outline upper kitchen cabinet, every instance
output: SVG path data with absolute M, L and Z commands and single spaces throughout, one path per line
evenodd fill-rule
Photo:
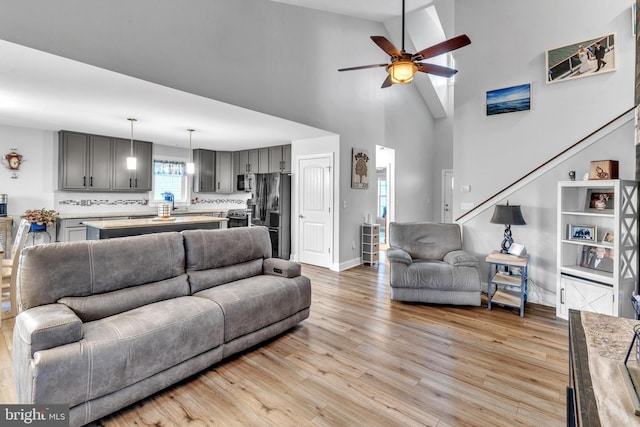
M 263 148 L 258 149 L 258 169 L 257 173 L 268 173 L 269 171 L 269 147 L 265 147 Z
M 230 193 L 234 190 L 233 167 L 233 157 L 232 152 L 221 151 L 217 151 L 215 157 L 216 192 Z
M 195 165 L 195 171 L 193 177 L 193 191 L 198 193 L 205 192 L 215 192 L 216 184 L 216 176 L 215 172 L 216 164 L 216 152 L 214 151 L 201 149 L 193 149 L 193 161 Z
M 126 171 L 126 158 L 130 152 L 130 141 L 103 136 L 66 131 L 59 131 L 59 190 L 104 192 L 115 191 L 151 191 L 152 151 L 152 142 L 134 141 L 134 152 L 137 158 L 137 171 Z
M 290 145 L 277 146 L 269 147 L 269 168 L 268 172 L 276 172 L 291 173 L 291 145 Z
M 209 192 L 230 193 L 234 191 L 234 166 L 233 168 L 234 157 L 232 152 L 197 149 L 193 151 L 193 156 L 195 167 L 195 171 L 193 181 L 193 191 L 198 193 Z
M 111 179 L 111 149 L 112 143 L 111 138 L 65 131 L 59 131 L 59 190 L 86 191 L 109 191 Z
M 131 141 L 122 139 L 113 139 L 113 167 L 112 191 L 132 191 L 136 192 L 151 191 L 152 185 L 152 143 L 141 141 L 133 141 L 133 153 L 137 160 L 136 170 L 128 170 L 126 166 L 126 158 L 130 156 L 131 150 Z
M 237 174 L 252 173 L 262 173 L 260 170 L 260 166 L 261 154 L 259 149 L 252 149 L 250 150 L 238 151 L 238 167 Z

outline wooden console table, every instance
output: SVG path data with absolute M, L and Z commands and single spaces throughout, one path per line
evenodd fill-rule
M 567 426 L 640 426 L 640 416 L 635 416 L 633 403 L 629 395 L 620 366 L 624 359 L 633 338 L 633 327 L 640 322 L 635 320 L 569 309 L 569 385 L 567 389 Z

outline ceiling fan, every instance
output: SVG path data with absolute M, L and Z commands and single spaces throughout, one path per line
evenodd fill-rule
M 452 38 L 422 50 L 414 54 L 408 53 L 404 50 L 405 28 L 405 0 L 402 1 L 402 49 L 398 50 L 388 39 L 382 36 L 371 36 L 371 40 L 390 56 L 390 63 L 369 65 L 338 69 L 338 71 L 347 71 L 381 67 L 386 67 L 388 75 L 382 85 L 382 89 L 395 84 L 408 84 L 413 80 L 414 74 L 418 71 L 445 77 L 450 77 L 457 73 L 455 69 L 434 64 L 424 63 L 422 61 L 463 47 L 471 43 L 469 37 L 463 34 Z

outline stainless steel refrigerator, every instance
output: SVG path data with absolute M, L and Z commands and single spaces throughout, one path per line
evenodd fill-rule
M 263 225 L 268 227 L 272 245 L 273 256 L 279 258 L 286 259 L 290 259 L 291 219 L 291 175 L 284 173 L 269 173 L 265 174 L 255 174 L 255 186 L 253 196 L 255 204 L 252 209 L 252 224 L 257 225 Z

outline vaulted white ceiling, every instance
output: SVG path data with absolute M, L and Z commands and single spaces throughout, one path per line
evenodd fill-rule
M 145 111 L 144 116 L 138 117 L 134 137 L 153 141 L 160 144 L 184 147 L 188 146 L 188 133 L 184 128 L 185 117 L 189 118 L 190 127 L 201 130 L 203 134 L 215 135 L 216 150 L 239 149 L 284 143 L 293 140 L 319 137 L 332 134 L 326 131 L 162 86 L 40 51 L 0 40 L 0 124 L 48 130 L 66 129 L 124 137 L 128 136 L 129 122 L 116 114 L 126 104 L 132 111 Z M 403 3 L 399 0 L 272 0 L 281 3 L 384 22 L 391 40 L 400 47 L 400 18 Z M 424 19 L 433 19 L 433 13 L 427 12 L 430 0 L 407 0 L 407 45 L 413 41 L 423 47 L 444 40 L 444 35 L 438 21 L 436 31 L 424 32 L 424 28 L 433 29 L 434 25 L 424 25 Z M 413 80 L 436 118 L 445 115 L 445 104 L 438 91 L 444 80 L 437 78 Z M 198 132 L 193 135 L 194 141 L 198 141 Z M 379 62 L 379 58 L 372 58 L 372 63 Z M 251 127 L 243 126 L 247 123 L 252 123 Z

